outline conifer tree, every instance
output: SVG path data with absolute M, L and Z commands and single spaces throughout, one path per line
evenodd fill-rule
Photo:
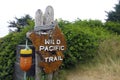
M 16 31 L 19 32 L 20 32 L 22 28 L 25 28 L 23 27 L 29 25 L 28 20 L 32 20 L 31 16 L 29 16 L 28 14 L 20 18 L 15 17 L 15 20 L 13 21 L 8 22 L 10 25 L 8 27 L 16 28 Z
M 113 11 L 105 12 L 107 13 L 107 17 L 106 21 L 108 22 L 109 21 L 116 22 L 120 22 L 120 0 L 118 2 L 118 4 L 116 4 Z

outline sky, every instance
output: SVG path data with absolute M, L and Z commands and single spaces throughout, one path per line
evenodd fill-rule
M 64 20 L 73 21 L 77 19 L 78 18 L 83 20 L 85 19 L 89 20 L 90 19 L 96 20 L 94 19 L 101 20 L 103 23 L 107 17 L 106 18 L 107 13 L 106 15 L 105 11 L 109 11 L 114 10 L 115 4 L 119 3 L 118 2 L 118 0 L 0 0 L 0 37 L 2 37 L 8 34 L 9 30 L 8 25 L 9 25 L 8 23 L 9 21 L 13 21 L 15 17 L 20 18 L 20 17 L 25 15 L 28 14 L 34 19 L 35 13 L 38 10 L 36 9 L 40 9 L 44 12 L 43 13 L 45 12 L 45 8 L 49 5 L 51 5 L 54 9 L 54 15 L 55 19 L 63 18 L 62 19 Z

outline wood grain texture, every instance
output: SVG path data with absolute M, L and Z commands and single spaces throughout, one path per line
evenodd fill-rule
M 41 78 L 40 73 L 41 75 L 42 68 L 40 68 L 39 63 L 41 60 L 39 56 L 40 55 L 36 53 L 35 56 L 35 80 L 40 80 Z M 43 12 L 39 9 L 38 9 L 35 14 L 35 27 L 40 26 L 44 25 L 43 24 Z M 39 33 L 38 31 L 37 35 Z
M 44 18 L 44 22 L 43 20 L 44 25 L 49 25 L 53 23 L 54 21 L 54 8 L 53 10 L 52 6 L 48 6 L 45 11 Z
M 39 9 L 38 9 L 35 14 L 35 27 L 40 26 L 44 25 L 43 24 L 43 12 Z
M 49 35 L 39 35 L 33 32 L 30 36 L 30 38 L 33 43 L 33 45 L 34 45 L 36 49 L 43 58 L 43 61 L 40 62 L 40 66 L 44 68 L 45 73 L 50 73 L 55 71 L 59 69 L 59 68 L 62 63 L 62 61 L 48 62 L 44 62 L 44 58 L 47 57 L 62 56 L 60 57 L 64 58 L 63 51 L 56 51 L 56 54 L 53 54 L 49 51 L 50 52 L 46 51 L 39 51 L 39 46 L 52 46 L 50 45 L 55 46 L 56 44 L 45 44 L 44 40 L 47 39 L 49 39 Z M 62 33 L 59 27 L 58 28 L 58 24 L 53 31 L 52 34 L 52 38 L 55 40 L 59 39 L 61 42 L 61 44 L 57 44 L 59 46 L 64 46 L 65 51 L 66 49 L 66 41 L 63 34 Z
M 41 71 L 43 69 L 43 71 L 48 74 L 47 80 L 52 80 L 53 79 L 53 72 L 55 72 L 56 70 L 58 70 L 62 63 L 62 60 L 58 60 L 53 62 L 45 62 L 45 59 L 46 57 L 56 57 L 56 56 L 61 56 L 62 59 L 64 58 L 63 51 L 66 50 L 66 40 L 65 40 L 64 36 L 58 25 L 58 24 L 56 24 L 54 25 L 54 9 L 52 8 L 52 6 L 48 6 L 45 11 L 44 16 L 42 12 L 40 9 L 36 11 L 36 14 L 35 14 L 35 27 L 33 32 L 29 32 L 26 34 L 27 36 L 32 42 L 35 48 L 36 48 L 36 52 L 37 54 L 35 54 L 36 59 L 35 60 L 36 63 L 35 63 L 36 64 L 36 79 L 35 80 L 40 80 L 39 74 L 41 74 Z M 49 47 L 49 46 L 54 46 L 57 45 L 57 46 L 64 46 L 64 50 L 62 51 L 61 50 L 56 50 L 56 51 L 54 51 L 55 53 L 54 55 L 52 51 L 45 51 L 43 50 L 43 51 L 41 51 L 39 50 L 39 46 L 48 46 Z M 48 39 L 54 39 L 55 41 L 59 39 L 61 42 L 60 44 L 45 44 L 45 38 L 47 41 Z M 48 32 L 48 34 L 42 34 L 42 32 L 45 32 L 41 30 L 38 30 L 38 29 L 42 29 L 43 26 L 45 29 L 48 30 L 46 32 Z M 46 27 L 45 26 L 50 26 L 50 25 L 54 25 L 54 28 L 52 30 L 46 29 Z M 49 32 L 51 32 L 49 33 Z M 37 30 L 36 29 L 37 29 Z M 36 31 L 35 31 L 36 30 Z M 36 31 L 37 31 L 37 32 Z M 42 68 L 41 68 L 42 67 Z

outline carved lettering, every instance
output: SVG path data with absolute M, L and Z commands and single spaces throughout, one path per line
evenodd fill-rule
M 45 44 L 55 44 L 54 39 L 47 39 L 49 40 L 45 39 Z
M 44 58 L 45 60 L 45 62 L 49 62 L 62 61 L 63 60 L 61 56 L 55 56 L 53 57 L 48 57 Z
M 56 40 L 56 44 L 60 44 L 62 42 L 60 40 Z
M 64 46 L 60 46 L 56 45 L 57 46 L 39 46 L 39 50 L 42 51 L 56 51 L 54 50 L 63 51 L 64 50 Z
M 40 48 L 40 51 L 44 50 L 44 46 L 40 46 L 39 50 Z

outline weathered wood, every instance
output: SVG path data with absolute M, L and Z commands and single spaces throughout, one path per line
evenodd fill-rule
M 58 78 L 59 74 L 58 70 L 53 73 L 53 77 L 55 80 L 59 80 L 59 76 Z
M 43 26 L 43 23 L 44 25 L 51 25 L 54 22 L 54 11 L 53 8 L 51 6 L 49 6 L 46 8 L 45 14 L 44 14 L 44 19 L 43 19 L 43 14 L 42 14 L 42 11 L 39 9 L 39 10 L 38 9 L 35 16 L 35 28 L 34 29 L 36 29 L 37 27 L 40 27 Z M 40 74 L 41 74 L 41 70 L 39 65 L 39 62 L 40 62 L 40 58 L 38 54 L 35 54 L 35 57 L 36 57 L 35 62 L 36 62 L 36 79 L 35 80 L 40 80 Z M 48 74 L 48 76 L 47 76 L 47 80 L 52 80 L 53 77 L 53 73 L 50 74 Z M 44 20 L 44 21 L 43 21 Z M 39 32 L 38 33 L 39 33 Z
M 54 11 L 52 6 L 48 6 L 45 11 L 44 18 L 44 19 L 43 23 L 46 25 L 51 25 L 54 21 Z
M 43 24 L 47 25 L 51 25 L 54 21 L 54 11 L 52 7 L 53 6 L 48 6 L 45 11 Z M 52 80 L 53 78 L 53 73 L 51 73 L 47 75 L 47 80 Z
M 35 56 L 35 74 L 36 72 L 35 76 L 35 80 L 40 80 L 41 76 L 40 77 L 41 73 L 41 69 L 39 65 L 39 64 L 41 60 L 39 56 L 40 55 L 36 53 Z M 35 27 L 40 26 L 44 25 L 43 24 L 43 14 L 41 10 L 39 8 L 36 12 L 35 17 Z M 35 29 L 35 28 L 34 27 L 34 29 Z
M 49 73 L 51 74 L 47 74 L 47 76 L 46 80 L 53 80 L 53 73 Z
M 43 13 L 39 8 L 36 12 L 35 17 L 35 27 L 40 26 L 44 25 L 43 24 Z
M 46 9 L 45 13 L 43 16 L 41 9 L 37 10 L 35 17 L 35 25 L 34 30 L 33 32 L 29 32 L 27 33 L 27 37 L 29 37 L 29 40 L 30 38 L 33 44 L 36 49 L 37 53 L 35 54 L 36 58 L 35 60 L 36 64 L 36 69 L 35 67 L 36 72 L 36 76 L 35 80 L 40 80 L 41 78 L 40 76 L 43 70 L 47 75 L 47 78 L 45 79 L 49 80 L 53 80 L 53 73 L 55 73 L 55 71 L 59 69 L 59 68 L 62 63 L 62 59 L 63 61 L 64 56 L 62 52 L 65 50 L 66 50 L 66 42 L 64 36 L 59 27 L 56 23 L 55 25 L 54 18 L 54 11 L 52 7 L 50 6 L 49 5 Z M 49 51 L 43 50 L 41 52 L 40 47 L 43 46 L 48 46 L 46 47 L 54 46 L 52 47 L 58 46 L 59 49 L 59 47 L 64 46 L 64 50 L 62 47 L 60 51 L 56 48 L 52 48 L 56 50 L 53 50 Z M 52 40 L 56 41 L 59 40 L 60 42 L 60 44 L 57 44 L 55 41 L 55 44 L 48 43 L 47 45 L 45 42 L 45 40 Z M 55 58 L 53 59 L 55 60 L 50 62 L 51 59 L 49 59 L 50 57 Z M 40 67 L 41 65 L 42 69 Z M 52 28 L 51 26 L 52 24 Z M 46 34 L 43 34 L 44 33 Z
M 35 56 L 35 80 L 40 80 L 41 76 L 42 69 L 40 68 L 39 63 L 41 59 L 40 60 L 39 54 L 36 53 Z

